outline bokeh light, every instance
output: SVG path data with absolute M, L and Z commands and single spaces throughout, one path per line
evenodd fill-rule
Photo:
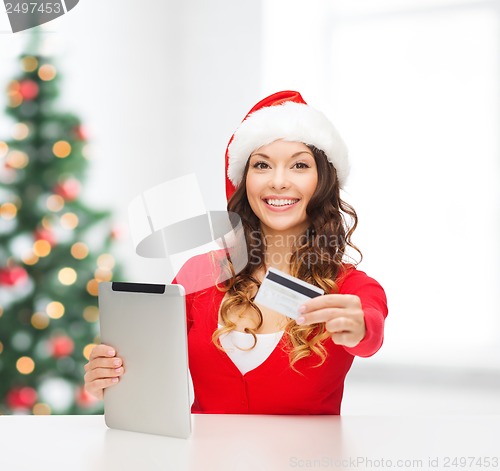
M 93 296 L 97 296 L 98 294 L 98 280 L 94 279 L 93 279 L 88 282 L 86 287 L 89 294 Z
M 90 355 L 93 349 L 93 348 L 97 345 L 93 343 L 85 346 L 83 350 L 83 354 L 84 358 L 88 360 L 90 359 Z
M 15 218 L 17 214 L 17 207 L 12 203 L 8 202 L 3 204 L 0 207 L 0 215 L 3 219 L 10 220 Z
M 9 105 L 11 108 L 15 108 L 21 105 L 23 100 L 22 96 L 20 93 L 16 92 L 14 93 L 9 94 Z
M 53 212 L 57 212 L 61 210 L 64 206 L 64 199 L 59 195 L 57 195 L 53 194 L 47 198 L 46 205 L 49 210 Z
M 67 141 L 61 140 L 62 141 L 57 141 L 53 146 L 52 150 L 55 156 L 59 158 L 65 158 L 69 156 L 71 152 L 71 146 Z
M 44 228 L 50 230 L 52 229 L 52 223 L 50 219 L 46 216 L 44 218 L 43 216 L 41 223 Z
M 53 65 L 49 64 L 44 64 L 39 68 L 38 73 L 39 78 L 44 81 L 49 81 L 54 79 L 57 73 L 56 69 Z
M 35 363 L 32 358 L 31 358 L 27 356 L 22 356 L 24 357 L 19 358 L 16 363 L 16 367 L 19 372 L 24 375 L 28 375 L 32 373 L 34 371 L 35 367 Z
M 33 415 L 51 415 L 51 409 L 47 404 L 43 403 L 38 403 L 36 404 L 35 404 L 32 410 L 33 411 Z
M 22 169 L 27 166 L 29 162 L 29 158 L 27 154 L 23 152 L 19 151 L 11 151 L 6 158 L 6 164 L 10 167 L 16 169 Z
M 38 391 L 41 402 L 45 403 L 49 405 L 54 414 L 60 414 L 67 411 L 67 410 L 71 405 L 73 401 L 75 391 L 72 383 L 66 379 L 61 377 L 48 377 L 41 381 L 38 387 Z
M 15 108 L 21 105 L 23 101 L 23 97 L 21 93 L 20 92 L 20 88 L 21 90 L 20 83 L 16 80 L 14 80 L 9 83 L 7 90 L 7 92 L 9 100 L 9 106 L 13 108 Z
M 32 56 L 27 56 L 22 58 L 21 62 L 21 66 L 24 72 L 31 72 L 35 71 L 38 66 L 38 59 Z
M 21 88 L 21 86 L 18 80 L 12 80 L 9 84 L 7 88 L 8 93 L 13 92 L 19 92 Z
M 99 310 L 97 306 L 88 306 L 84 309 L 83 314 L 83 316 L 86 321 L 90 323 L 96 322 L 99 318 Z
M 46 313 L 42 312 L 36 312 L 32 315 L 31 319 L 31 323 L 34 328 L 38 330 L 42 330 L 48 327 L 50 323 L 50 319 L 49 317 Z
M 34 242 L 33 247 L 33 252 L 36 256 L 41 257 L 45 257 L 49 255 L 51 251 L 51 246 L 49 242 L 43 239 L 41 239 Z
M 85 243 L 81 242 L 77 242 L 72 245 L 71 250 L 71 255 L 75 258 L 79 260 L 81 260 L 87 257 L 89 253 L 89 251 L 88 247 Z
M 104 269 L 108 270 L 112 270 L 115 264 L 115 260 L 113 256 L 111 254 L 105 253 L 103 254 L 102 254 L 98 257 L 97 262 L 98 267 Z
M 60 219 L 61 225 L 61 226 L 66 229 L 71 230 L 75 229 L 78 225 L 79 221 L 78 217 L 75 213 L 70 212 L 63 214 Z
M 29 134 L 29 127 L 24 123 L 16 123 L 13 128 L 12 133 L 12 137 L 17 140 L 23 140 L 27 138 Z
M 101 281 L 111 281 L 112 277 L 112 271 L 107 269 L 98 268 L 95 272 L 94 276 L 96 280 Z
M 6 156 L 8 152 L 9 148 L 6 142 L 2 141 L 0 141 L 0 158 L 2 158 Z
M 32 334 L 28 331 L 22 330 L 18 330 L 14 332 L 10 339 L 10 343 L 12 347 L 16 350 L 21 351 L 27 351 L 32 344 L 33 340 Z
M 39 260 L 39 257 L 31 251 L 24 253 L 21 258 L 24 264 L 29 265 L 31 266 L 36 264 Z
M 91 149 L 89 144 L 85 144 L 81 149 L 81 153 L 83 157 L 87 160 L 91 160 L 92 156 L 92 154 Z
M 46 311 L 49 317 L 53 319 L 58 319 L 62 317 L 64 315 L 65 311 L 64 305 L 58 301 L 51 301 L 46 307 Z
M 71 285 L 75 283 L 77 279 L 77 274 L 75 270 L 73 268 L 69 267 L 65 267 L 60 270 L 58 274 L 58 278 L 61 284 L 66 285 Z

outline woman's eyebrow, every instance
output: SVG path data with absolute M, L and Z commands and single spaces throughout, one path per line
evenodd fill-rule
M 306 154 L 314 158 L 313 154 L 312 153 L 305 150 L 304 151 L 300 151 L 292 155 L 290 158 L 294 158 L 297 157 L 302 154 Z
M 300 151 L 290 156 L 290 159 L 296 158 L 302 154 L 306 154 L 314 158 L 313 154 L 309 152 L 304 150 L 305 151 Z M 256 156 L 262 157 L 266 159 L 268 159 L 272 158 L 265 154 L 257 152 L 258 153 L 251 154 L 250 158 Z

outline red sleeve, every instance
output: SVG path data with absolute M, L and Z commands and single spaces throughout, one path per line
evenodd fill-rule
M 384 323 L 388 313 L 387 302 L 386 295 L 382 287 L 378 282 L 361 271 L 352 268 L 346 275 L 339 287 L 339 294 L 353 294 L 359 297 L 363 309 L 366 328 L 366 334 L 359 344 L 354 347 L 344 347 L 347 352 L 353 355 L 364 357 L 369 357 L 376 353 L 382 345 L 384 334 Z

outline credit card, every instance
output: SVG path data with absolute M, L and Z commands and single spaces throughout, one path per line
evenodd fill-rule
M 325 294 L 322 289 L 308 283 L 274 268 L 269 268 L 257 293 L 254 302 L 285 315 L 293 319 L 299 318 L 298 307 L 306 301 L 310 299 Z

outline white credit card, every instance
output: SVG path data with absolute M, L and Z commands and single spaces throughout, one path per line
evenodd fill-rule
M 254 302 L 285 315 L 286 316 L 295 319 L 299 318 L 298 307 L 306 301 L 310 299 L 325 294 L 322 289 L 294 277 L 274 268 L 269 268 L 255 298 Z

